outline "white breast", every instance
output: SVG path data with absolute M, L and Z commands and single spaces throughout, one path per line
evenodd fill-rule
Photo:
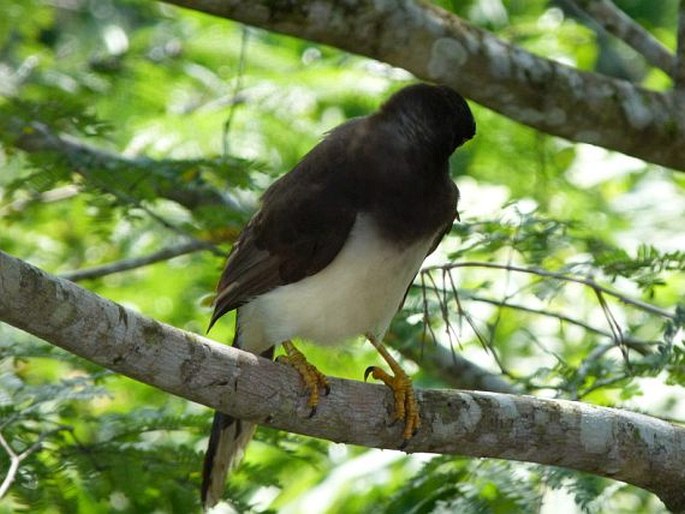
M 302 338 L 321 344 L 332 344 L 370 332 L 382 339 L 408 287 L 415 276 L 431 245 L 432 237 L 401 248 L 381 238 L 373 221 L 368 215 L 359 214 L 347 241 L 335 259 L 323 270 L 298 282 L 278 287 L 239 308 L 239 330 L 241 347 L 254 352 L 260 352 L 271 346 L 293 338 Z

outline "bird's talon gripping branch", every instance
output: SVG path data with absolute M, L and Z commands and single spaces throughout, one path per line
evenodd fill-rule
M 312 416 L 323 392 L 328 392 L 328 381 L 293 348 L 290 339 L 298 337 L 322 344 L 341 342 L 364 332 L 391 367 L 387 372 L 372 366 L 364 374 L 382 381 L 393 390 L 394 423 L 404 422 L 402 449 L 420 426 L 419 409 L 410 380 L 378 340 L 387 330 L 391 319 L 403 303 L 424 259 L 450 230 L 457 212 L 458 188 L 450 179 L 448 157 L 460 146 L 475 135 L 475 122 L 466 100 L 450 87 L 414 84 L 394 94 L 376 113 L 347 122 L 332 131 L 288 174 L 274 183 L 264 194 L 261 207 L 236 240 L 219 281 L 211 325 L 228 312 L 237 310 L 235 346 L 259 355 L 282 343 L 287 354 L 283 359 L 298 371 L 306 385 Z M 217 413 L 208 448 L 203 484 L 204 506 L 213 506 L 220 497 L 227 470 L 237 461 L 255 426 Z
M 370 376 L 381 381 L 392 390 L 394 398 L 394 413 L 393 424 L 397 421 L 404 420 L 405 424 L 403 432 L 403 442 L 400 449 L 404 448 L 420 427 L 420 419 L 419 408 L 411 380 L 395 360 L 372 334 L 367 334 L 368 340 L 373 344 L 390 367 L 394 375 L 388 373 L 379 367 L 371 366 L 366 369 L 364 375 L 365 380 Z
M 316 412 L 320 397 L 320 390 L 323 390 L 324 395 L 328 395 L 330 391 L 330 386 L 326 377 L 318 369 L 308 362 L 303 354 L 289 341 L 285 341 L 283 344 L 286 354 L 279 357 L 277 361 L 282 362 L 294 368 L 300 375 L 309 394 L 309 398 L 307 403 L 311 410 L 309 417 L 312 417 Z

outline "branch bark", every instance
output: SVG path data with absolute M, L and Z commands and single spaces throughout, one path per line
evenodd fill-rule
M 471 99 L 510 118 L 547 133 L 579 142 L 590 143 L 680 170 L 685 170 L 685 121 L 674 109 L 674 94 L 646 90 L 629 82 L 578 70 L 536 55 L 509 44 L 437 7 L 408 0 L 390 0 L 383 2 L 368 0 L 300 0 L 289 2 L 274 2 L 270 0 L 162 0 L 168 3 L 208 13 L 266 29 L 325 44 L 402 67 L 418 77 L 452 86 Z
M 648 63 L 663 70 L 670 76 L 674 76 L 676 69 L 676 62 L 675 58 L 668 49 L 645 29 L 622 11 L 610 0 L 568 0 L 585 12 L 604 29 L 626 43 L 645 58 Z
M 287 367 L 152 320 L 85 290 L 72 283 L 50 275 L 0 251 L 0 319 L 100 365 L 179 396 L 257 423 L 324 439 L 379 448 L 397 448 L 401 441 L 401 427 L 387 425 L 392 406 L 391 394 L 384 386 L 331 378 L 332 392 L 320 405 L 316 416 L 310 418 L 297 372 Z M 492 393 L 445 390 L 418 390 L 417 394 L 422 414 L 423 426 L 405 449 L 410 452 L 428 452 L 520 460 L 577 469 L 628 482 L 656 493 L 675 512 L 685 512 L 685 467 L 685 429 L 660 420 L 634 413 L 571 402 Z

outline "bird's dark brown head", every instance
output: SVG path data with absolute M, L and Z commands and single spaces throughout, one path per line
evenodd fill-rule
M 461 95 L 447 86 L 434 86 L 426 84 L 416 84 L 405 88 L 394 94 L 381 108 L 379 114 L 381 118 L 396 123 L 407 140 L 415 145 L 425 145 L 426 149 L 440 154 L 446 158 L 456 149 L 475 135 L 476 127 L 474 118 L 468 105 Z

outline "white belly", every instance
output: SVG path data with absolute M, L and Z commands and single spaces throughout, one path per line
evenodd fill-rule
M 334 260 L 320 272 L 295 283 L 277 287 L 239 308 L 239 330 L 241 347 L 252 352 L 260 352 L 271 346 L 293 338 L 300 338 L 321 344 L 331 344 L 371 332 L 379 338 L 383 337 L 402 300 L 407 288 L 419 269 L 431 245 L 432 237 L 401 248 L 382 239 L 369 215 L 359 214 L 356 220 L 348 240 Z

